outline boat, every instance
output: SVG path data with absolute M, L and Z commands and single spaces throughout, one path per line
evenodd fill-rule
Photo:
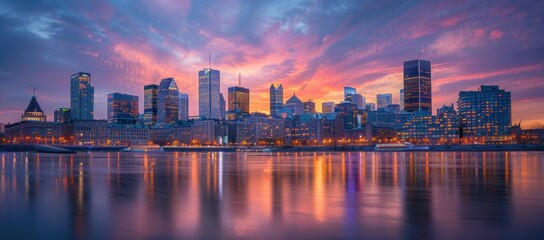
M 120 150 L 123 152 L 164 152 L 164 150 L 161 146 L 157 145 L 134 145 Z
M 414 150 L 414 145 L 408 142 L 404 143 L 394 144 L 376 144 L 375 149 L 375 151 L 410 151 Z

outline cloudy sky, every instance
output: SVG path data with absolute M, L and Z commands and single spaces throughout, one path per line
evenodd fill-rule
M 432 61 L 433 108 L 456 102 L 460 90 L 476 90 L 481 84 L 494 84 L 512 92 L 513 122 L 523 119 L 525 128 L 544 122 L 544 18 L 544 1 L 475 1 L 453 0 L 442 1 L 382 0 L 378 1 L 346 0 L 303 1 L 289 0 L 262 1 L 252 0 L 163 0 L 145 1 L 129 0 L 57 1 L 53 0 L 11 1 L 0 0 L 0 122 L 16 122 L 32 97 L 32 89 L 36 88 L 39 102 L 51 121 L 55 107 L 69 107 L 69 76 L 78 71 L 90 72 L 95 90 L 95 118 L 106 118 L 106 97 L 108 93 L 121 92 L 140 96 L 140 111 L 143 112 L 143 85 L 159 82 L 161 78 L 174 77 L 182 91 L 190 95 L 190 114 L 198 114 L 197 71 L 208 66 L 208 53 L 212 53 L 212 67 L 221 70 L 222 93 L 237 83 L 238 72 L 242 74 L 243 85 L 251 89 L 251 111 L 268 112 L 268 88 L 272 82 L 283 84 L 286 98 L 295 92 L 302 100 L 313 99 L 320 110 L 321 101 L 341 101 L 343 86 L 353 86 L 372 103 L 377 93 L 393 93 L 395 103 L 399 101 L 399 90 L 402 86 L 402 62 L 417 58 L 421 48 L 421 58 Z

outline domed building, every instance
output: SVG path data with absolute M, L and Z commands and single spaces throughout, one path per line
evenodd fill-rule
M 46 116 L 44 112 L 42 110 L 37 100 L 35 95 L 33 95 L 29 104 L 27 108 L 21 118 L 21 121 L 41 121 L 45 122 L 46 120 Z
M 303 103 L 294 93 L 293 96 L 288 99 L 284 105 L 284 108 L 288 108 L 294 115 L 299 115 L 303 113 L 304 113 L 304 105 Z

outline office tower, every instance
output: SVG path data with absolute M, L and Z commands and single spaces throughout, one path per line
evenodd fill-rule
M 249 114 L 250 101 L 249 94 L 250 93 L 249 89 L 237 86 L 232 87 L 228 88 L 228 110 L 229 112 L 233 112 L 237 110 L 239 110 L 243 113 Z
M 352 87 L 346 87 L 348 86 L 344 87 L 344 101 L 350 101 L 351 103 L 352 99 L 352 95 L 355 94 L 356 94 L 356 89 Z
M 220 93 L 220 118 L 218 119 L 225 119 L 226 113 L 226 102 L 224 98 L 222 93 Z
M 180 120 L 187 121 L 189 118 L 189 95 L 184 93 L 179 93 L 179 104 L 178 115 L 179 113 L 178 119 Z
M 400 110 L 404 110 L 404 89 L 400 89 Z
M 108 93 L 107 110 L 107 118 L 109 123 L 124 124 L 133 124 L 137 122 L 139 113 L 138 108 L 138 96 L 131 95 L 118 93 Z
M 146 126 L 152 126 L 156 124 L 157 122 L 157 117 L 158 103 L 157 105 L 158 97 L 158 85 L 154 84 L 149 84 L 151 85 L 145 85 L 144 88 L 144 122 Z
M 282 84 L 271 84 L 270 89 L 270 115 L 273 117 L 279 117 L 278 115 L 279 111 L 283 106 L 283 88 Z
M 220 98 L 220 71 L 209 68 L 199 71 L 199 116 L 204 117 L 210 119 L 221 119 Z
M 334 111 L 335 103 L 333 102 L 323 102 L 322 105 L 322 113 L 333 113 Z
M 488 86 L 482 85 L 478 91 L 460 91 L 457 104 L 461 123 L 461 132 L 462 136 L 503 136 L 510 135 L 511 129 L 511 93 L 499 88 L 498 86 Z
M 299 115 L 304 113 L 304 105 L 300 99 L 293 93 L 293 96 L 288 99 L 283 106 L 285 109 L 289 109 L 289 112 L 294 115 Z
M 311 99 L 307 100 L 309 101 L 303 102 L 303 105 L 304 113 L 314 113 L 316 112 L 315 105 L 315 101 L 314 103 Z
M 406 112 L 423 111 L 432 111 L 432 100 L 431 77 L 431 65 L 430 61 L 418 59 L 404 62 L 404 108 Z
M 71 107 L 70 106 L 71 118 L 73 120 L 92 120 L 94 115 L 94 87 L 91 86 L 91 74 L 89 73 L 80 72 L 75 74 L 71 75 L 70 87 L 70 91 Z
M 175 81 L 173 78 L 166 78 L 161 80 L 158 88 L 157 99 L 157 124 L 168 124 L 176 122 L 178 119 L 179 97 L 179 90 Z
M 46 121 L 46 116 L 44 112 L 42 110 L 35 96 L 36 95 L 33 95 L 29 104 L 24 113 L 21 117 L 21 121 Z
M 54 113 L 54 122 L 66 123 L 70 122 L 70 108 L 57 108 Z
M 356 104 L 349 101 L 343 101 L 341 102 L 335 106 L 335 112 L 338 113 L 343 113 L 344 119 L 344 129 L 352 129 L 356 127 L 357 127 L 357 117 L 358 113 L 357 106 Z
M 392 104 L 392 94 L 388 93 L 384 94 L 377 94 L 377 108 L 379 109 L 383 108 L 387 108 L 387 106 Z
M 360 94 L 352 94 L 351 97 L 351 102 L 356 104 L 358 109 L 362 109 L 363 107 L 363 96 Z

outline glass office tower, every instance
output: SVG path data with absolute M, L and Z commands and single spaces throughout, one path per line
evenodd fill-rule
M 220 98 L 220 71 L 209 68 L 199 71 L 199 80 L 198 84 L 199 88 L 199 116 L 204 117 L 210 119 L 221 119 Z
M 138 96 L 131 95 L 118 93 L 112 93 L 108 95 L 107 110 L 107 118 L 109 123 L 124 124 L 133 124 L 137 122 L 139 114 L 138 107 Z
M 178 121 L 179 97 L 179 90 L 175 81 L 173 78 L 166 78 L 161 80 L 158 88 L 157 99 L 157 124 L 169 124 Z
M 158 85 L 154 84 L 150 84 L 152 85 L 148 85 L 144 86 L 144 122 L 146 126 L 152 126 L 156 124 L 157 122 L 157 113 L 158 107 L 157 103 L 158 99 Z
M 271 84 L 270 89 L 270 116 L 274 117 L 278 117 L 279 111 L 283 106 L 283 88 L 282 84 Z
M 418 59 L 404 62 L 404 108 L 406 112 L 425 111 L 432 112 L 432 100 L 431 77 L 431 65 L 430 61 Z

